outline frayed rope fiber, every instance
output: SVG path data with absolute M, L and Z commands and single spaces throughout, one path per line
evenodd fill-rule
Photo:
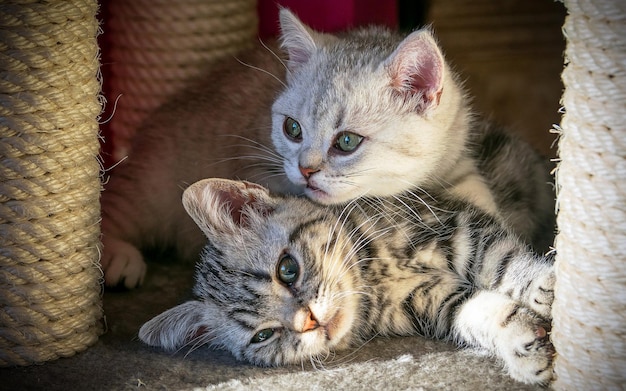
M 555 364 L 556 381 L 553 388 L 561 390 L 621 390 L 626 382 L 626 100 L 626 2 L 613 0 L 565 0 L 568 14 L 563 30 L 567 41 L 565 57 L 566 64 L 562 77 L 565 89 L 562 101 L 565 111 L 560 128 L 559 155 L 560 160 L 557 173 L 558 234 L 556 240 L 556 270 L 557 276 L 553 313 L 554 323 L 552 337 L 557 353 Z
M 99 28 L 96 18 L 99 3 L 93 0 L 46 1 L 3 0 L 0 6 L 0 366 L 25 365 L 71 356 L 96 342 L 102 328 L 101 321 L 102 315 L 99 260 L 100 178 L 98 120 L 101 110 L 99 72 L 99 54 L 96 38 Z

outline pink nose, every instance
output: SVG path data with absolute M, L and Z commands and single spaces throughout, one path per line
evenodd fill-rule
M 306 319 L 303 326 L 302 332 L 313 330 L 319 327 L 320 326 L 317 320 L 311 311 L 309 311 Z
M 319 171 L 318 169 L 308 168 L 304 168 L 299 166 L 299 169 L 302 175 L 305 179 L 309 179 L 311 175 Z

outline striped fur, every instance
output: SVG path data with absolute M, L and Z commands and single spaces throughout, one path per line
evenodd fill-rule
M 323 207 L 305 199 L 273 195 L 259 185 L 212 178 L 193 185 L 184 192 L 184 206 L 209 240 L 197 268 L 195 292 L 197 299 L 166 311 L 141 327 L 139 336 L 146 343 L 168 349 L 208 344 L 230 350 L 237 358 L 261 365 L 278 365 L 323 359 L 331 352 L 360 344 L 377 335 L 420 335 L 484 349 L 500 359 L 514 379 L 529 383 L 547 383 L 551 378 L 552 348 L 548 336 L 554 274 L 551 260 L 535 254 L 495 218 L 446 194 L 432 194 L 416 191 L 389 198 L 362 198 L 343 207 Z M 299 268 L 296 280 L 286 284 L 279 270 L 285 259 L 295 261 Z

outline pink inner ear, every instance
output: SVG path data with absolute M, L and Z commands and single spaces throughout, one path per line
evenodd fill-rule
M 265 190 L 265 189 L 258 185 L 244 182 L 243 184 L 245 188 L 231 187 L 219 190 L 219 197 L 222 203 L 226 203 L 229 204 L 232 221 L 239 226 L 245 227 L 249 226 L 246 214 L 242 213 L 244 207 L 248 206 L 251 212 L 257 213 L 264 216 L 270 213 L 272 208 L 256 196 L 251 192 L 245 190 L 257 188 Z
M 289 63 L 293 68 L 298 67 L 304 64 L 310 59 L 311 53 L 305 49 L 293 46 L 288 48 Z
M 433 58 L 424 58 L 422 63 L 415 67 L 414 71 L 409 75 L 411 88 L 415 92 L 422 92 L 428 100 L 433 100 L 436 94 L 440 93 L 441 89 L 441 68 L 440 64 L 436 63 Z
M 232 188 L 227 190 L 220 190 L 219 192 L 220 198 L 223 203 L 228 203 L 230 208 L 230 213 L 233 221 L 238 225 L 242 225 L 242 209 L 248 200 L 243 198 L 241 193 Z
M 433 40 L 420 35 L 415 37 L 415 33 L 404 40 L 392 55 L 390 70 L 392 81 L 392 87 L 404 95 L 420 98 L 420 103 L 417 108 L 421 112 L 438 105 L 443 88 L 443 58 Z

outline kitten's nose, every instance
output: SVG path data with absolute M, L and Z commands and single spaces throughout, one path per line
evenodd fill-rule
M 307 317 L 304 323 L 303 327 L 302 332 L 313 330 L 319 327 L 319 324 L 317 320 L 311 311 L 308 311 Z
M 309 179 L 311 175 L 319 171 L 319 169 L 308 168 L 308 167 L 306 168 L 299 166 L 299 169 L 301 173 L 305 179 Z

